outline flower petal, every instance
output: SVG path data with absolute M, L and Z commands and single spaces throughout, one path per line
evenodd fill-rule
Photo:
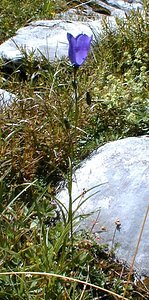
M 69 58 L 72 64 L 78 66 L 82 65 L 86 59 L 89 51 L 91 42 L 92 40 L 92 36 L 90 36 L 90 37 L 85 34 L 80 34 L 75 38 L 69 33 L 67 33 L 67 38 L 69 42 L 69 50 L 68 52 Z

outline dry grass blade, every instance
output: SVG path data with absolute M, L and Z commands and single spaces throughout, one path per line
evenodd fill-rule
M 141 229 L 137 243 L 135 251 L 133 258 L 132 263 L 130 267 L 130 271 L 129 272 L 127 281 L 125 286 L 124 293 L 122 299 L 123 300 L 125 299 L 125 297 L 127 290 L 130 280 L 131 274 L 132 276 L 134 264 L 136 257 L 139 247 L 142 235 L 146 221 L 148 214 L 149 210 L 149 206 L 148 204 L 146 211 L 143 221 Z
M 109 294 L 110 295 L 112 295 L 116 300 L 116 298 L 119 299 L 128 300 L 128 298 L 126 298 L 123 296 L 121 296 L 112 291 L 106 289 L 96 285 L 80 280 L 79 279 L 70 277 L 57 274 L 48 273 L 44 272 L 45 273 L 41 272 L 2 272 L 1 274 L 0 272 L 0 276 L 11 275 L 20 275 L 39 276 L 54 277 L 62 279 L 66 281 L 69 281 L 78 283 L 82 284 L 86 286 L 92 287 L 92 288 L 100 290 Z

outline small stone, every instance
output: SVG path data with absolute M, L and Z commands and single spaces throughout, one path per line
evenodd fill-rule
M 11 105 L 16 98 L 17 98 L 16 95 L 3 89 L 0 89 L 0 108 L 5 108 Z

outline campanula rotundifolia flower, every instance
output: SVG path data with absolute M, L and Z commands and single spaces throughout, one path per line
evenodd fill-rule
M 87 57 L 89 52 L 92 39 L 93 36 L 91 34 L 90 38 L 88 35 L 84 34 L 80 34 L 75 37 L 72 34 L 68 33 L 67 34 L 67 38 L 69 42 L 69 48 L 68 52 L 69 58 L 73 66 L 79 67 L 80 66 L 83 64 Z

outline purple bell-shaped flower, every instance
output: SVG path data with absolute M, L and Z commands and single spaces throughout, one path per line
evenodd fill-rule
M 67 38 L 69 42 L 69 48 L 68 52 L 69 58 L 72 64 L 73 65 L 77 67 L 81 66 L 87 58 L 93 36 L 91 35 L 90 37 L 85 34 L 80 34 L 74 38 L 72 34 L 68 33 L 67 34 Z

